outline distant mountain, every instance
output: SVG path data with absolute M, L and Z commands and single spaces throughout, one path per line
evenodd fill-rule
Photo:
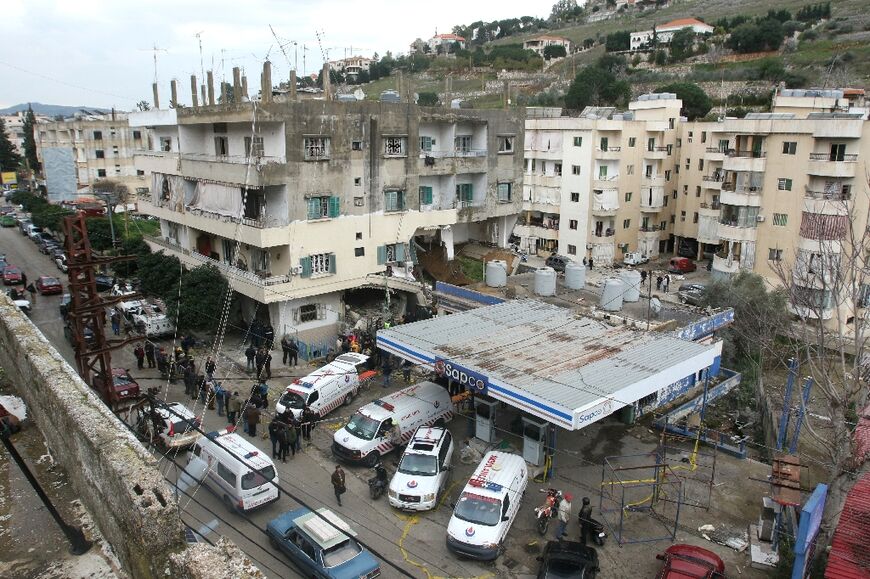
M 35 113 L 53 117 L 61 115 L 64 116 L 71 116 L 78 112 L 84 111 L 93 112 L 110 112 L 110 110 L 100 108 L 84 106 L 72 106 L 44 104 L 36 102 L 30 103 L 23 103 L 2 109 L 0 109 L 0 115 L 5 115 L 14 114 L 20 111 L 26 111 L 30 105 Z

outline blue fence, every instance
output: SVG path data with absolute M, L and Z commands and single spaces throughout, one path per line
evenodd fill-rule
M 304 360 L 309 361 L 320 358 L 325 357 L 332 348 L 334 351 L 337 335 L 329 339 L 323 339 L 316 341 L 307 342 L 300 340 L 296 340 L 299 347 L 299 357 Z

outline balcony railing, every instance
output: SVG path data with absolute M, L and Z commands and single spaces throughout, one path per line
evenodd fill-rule
M 700 204 L 700 208 L 704 209 L 719 210 L 721 209 L 721 203 L 706 203 L 704 202 Z
M 720 175 L 706 175 L 701 178 L 705 182 L 723 182 L 724 180 L 724 176 Z
M 739 194 L 755 195 L 759 194 L 762 190 L 762 186 L 745 186 L 739 187 L 733 182 L 725 182 L 722 186 L 722 190 L 732 192 L 741 193 Z
M 805 189 L 805 198 L 821 200 L 847 201 L 851 199 L 851 191 L 833 190 L 812 190 L 807 186 Z
M 647 233 L 651 233 L 665 230 L 666 229 L 660 226 L 662 225 L 656 225 L 652 226 L 641 226 L 639 229 L 640 232 Z
M 718 147 L 707 147 L 706 150 L 707 153 L 720 153 L 724 154 L 729 152 L 729 150 Z
M 239 224 L 256 228 L 279 227 L 290 225 L 286 223 L 269 222 L 265 220 L 243 217 L 231 216 L 197 208 L 191 207 L 186 208 L 188 213 L 195 215 L 217 220 L 222 222 Z
M 611 229 L 601 232 L 595 232 L 593 236 L 594 237 L 602 238 L 611 237 L 615 236 L 615 230 Z
M 669 147 L 665 146 L 655 146 L 653 147 L 647 147 L 647 152 L 667 152 Z
M 766 156 L 766 152 L 762 151 L 749 150 L 731 149 L 727 151 L 728 157 L 751 158 L 763 158 Z
M 618 152 L 622 151 L 620 146 L 616 146 L 614 147 L 600 148 L 600 147 L 596 150 L 599 152 Z
M 248 155 L 220 155 L 201 153 L 180 153 L 180 156 L 182 160 L 211 162 L 238 164 L 246 164 L 250 163 L 256 165 L 283 163 L 287 162 L 284 156 Z M 157 157 L 178 157 L 179 153 L 174 151 L 166 151 L 136 150 L 133 155 Z
M 838 155 L 829 153 L 822 152 L 820 153 L 810 153 L 809 159 L 813 161 L 819 161 L 842 162 L 852 163 L 857 162 L 858 154 L 842 154 Z

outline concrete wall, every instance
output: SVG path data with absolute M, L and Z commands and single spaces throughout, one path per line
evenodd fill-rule
M 214 548 L 198 544 L 193 550 L 186 547 L 173 493 L 163 478 L 153 457 L 99 399 L 30 321 L 3 294 L 0 298 L 0 365 L 27 405 L 29 415 L 41 430 L 54 458 L 66 470 L 71 484 L 126 571 L 135 578 L 180 577 L 223 577 L 262 576 L 237 548 L 228 543 Z

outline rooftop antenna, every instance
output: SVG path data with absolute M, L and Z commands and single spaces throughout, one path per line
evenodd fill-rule
M 198 31 L 195 35 L 198 41 L 200 57 L 201 71 L 201 79 L 205 79 L 204 63 L 203 54 L 201 35 L 203 31 Z
M 287 62 L 289 67 L 291 63 L 290 62 L 289 57 L 284 49 L 284 45 L 280 41 L 277 36 L 271 24 L 269 24 L 270 30 L 278 46 L 285 58 Z M 295 71 L 295 66 L 294 69 Z
M 152 48 L 144 49 L 138 49 L 144 51 L 149 51 L 153 53 L 154 71 L 154 78 L 153 82 L 157 84 L 158 78 L 158 74 L 157 53 L 161 51 L 169 53 L 167 49 L 158 47 L 155 42 Z

